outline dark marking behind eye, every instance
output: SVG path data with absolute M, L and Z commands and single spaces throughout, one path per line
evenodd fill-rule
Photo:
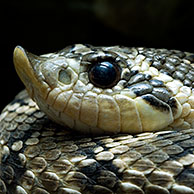
M 132 76 L 136 75 L 139 71 L 137 70 L 133 70 L 129 72 L 125 72 L 125 75 L 124 73 L 122 79 L 127 80 L 125 81 L 129 81 L 130 80 Z
M 128 88 L 134 92 L 137 96 L 143 95 L 149 93 L 151 93 L 153 88 L 150 84 L 146 83 L 139 83 L 132 85 L 128 87 Z
M 170 93 L 169 92 L 166 88 L 158 87 L 157 87 L 153 89 L 152 94 L 156 97 L 165 102 L 168 102 L 170 97 L 171 97 Z
M 173 97 L 171 97 L 168 102 L 168 103 L 172 110 L 174 116 L 175 114 L 176 116 L 178 109 L 178 105 L 176 99 Z
M 135 75 L 131 77 L 131 78 L 128 83 L 130 85 L 144 81 L 149 80 L 151 79 L 151 75 L 139 73 Z
M 177 102 L 173 97 L 169 99 L 168 104 L 169 104 L 171 108 L 177 108 Z
M 166 111 L 168 112 L 171 110 L 169 110 L 170 108 L 167 104 L 162 102 L 162 101 L 158 99 L 154 96 L 150 94 L 145 94 L 147 95 L 143 95 L 142 98 L 143 99 L 148 103 L 154 108 L 160 110 L 162 112 Z

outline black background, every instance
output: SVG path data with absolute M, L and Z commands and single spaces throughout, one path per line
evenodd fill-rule
M 161 48 L 176 49 L 194 52 L 194 1 L 190 0 L 139 0 L 54 0 L 7 0 L 1 2 L 1 52 L 0 81 L 1 85 L 0 96 L 0 110 L 24 87 L 15 72 L 12 60 L 12 54 L 15 46 L 20 45 L 35 54 L 43 54 L 56 51 L 61 49 L 68 45 L 76 43 L 87 43 L 95 45 L 108 45 L 140 46 Z

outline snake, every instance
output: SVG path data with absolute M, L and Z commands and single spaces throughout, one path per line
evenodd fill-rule
M 119 194 L 123 193 L 132 194 L 194 194 L 194 54 L 177 50 L 140 47 L 110 46 L 94 46 L 86 44 L 74 44 L 59 51 L 38 56 L 29 52 L 20 46 L 15 47 L 13 59 L 16 71 L 26 88 L 17 95 L 3 110 L 0 116 L 0 194 L 6 194 L 95 194 L 99 193 L 106 194 Z

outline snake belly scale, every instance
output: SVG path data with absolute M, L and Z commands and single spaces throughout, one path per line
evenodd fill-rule
M 154 193 L 163 194 L 194 194 L 194 54 L 175 50 L 144 48 L 130 48 L 117 46 L 109 47 L 94 47 L 90 45 L 75 44 L 57 52 L 39 56 L 34 55 L 28 52 L 21 47 L 16 47 L 14 54 L 14 63 L 17 72 L 27 89 L 18 94 L 12 102 L 5 107 L 0 116 L 0 194 L 24 194 L 28 193 L 39 194 L 75 194 L 108 193 L 150 194 Z

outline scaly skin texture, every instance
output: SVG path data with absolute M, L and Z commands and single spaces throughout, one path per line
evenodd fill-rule
M 21 47 L 17 47 L 14 54 L 15 67 L 29 94 L 38 104 L 45 113 L 40 110 L 34 101 L 30 99 L 25 91 L 18 94 L 12 103 L 6 106 L 0 117 L 0 193 L 43 193 L 67 193 L 71 194 L 86 193 L 127 193 L 131 194 L 140 193 L 177 194 L 194 193 L 194 93 L 193 88 L 194 70 L 193 66 L 194 55 L 188 53 L 163 49 L 130 48 L 120 47 L 95 47 L 83 45 L 74 45 L 54 54 L 50 54 L 39 57 L 26 52 Z M 89 66 L 93 65 L 96 58 L 106 60 L 114 59 L 122 69 L 120 81 L 110 88 L 102 89 L 94 86 L 88 79 Z M 60 75 L 61 68 L 66 71 Z M 56 122 L 51 121 L 48 116 Z M 69 127 L 61 126 L 65 124 Z M 80 131 L 80 133 L 70 128 Z
M 45 55 L 40 57 L 30 54 L 20 47 L 16 47 L 14 54 L 14 60 L 16 71 L 25 85 L 31 97 L 36 101 L 38 105 L 51 119 L 60 124 L 85 133 L 101 134 L 108 133 L 127 133 L 134 134 L 146 131 L 157 131 L 168 127 L 172 129 L 176 128 L 193 128 L 193 104 L 194 94 L 193 90 L 194 84 L 194 73 L 192 61 L 192 54 L 175 51 L 168 51 L 164 49 L 126 48 L 127 47 L 96 47 L 81 45 L 75 45 L 66 48 L 58 52 Z M 97 87 L 90 79 L 91 69 L 102 61 L 108 61 L 121 69 L 121 71 L 116 77 L 117 82 L 112 86 L 104 88 L 104 83 Z

